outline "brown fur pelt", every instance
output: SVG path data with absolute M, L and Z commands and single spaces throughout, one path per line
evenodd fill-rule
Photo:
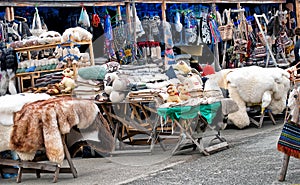
M 98 107 L 91 101 L 75 99 L 70 97 L 61 97 L 57 98 L 25 104 L 21 110 L 15 113 L 14 118 L 14 124 L 11 136 L 10 143 L 11 149 L 21 153 L 34 153 L 38 150 L 45 148 L 48 160 L 61 164 L 64 158 L 64 153 L 61 135 L 69 133 L 72 127 L 76 125 L 80 129 L 84 129 L 93 123 L 99 111 Z

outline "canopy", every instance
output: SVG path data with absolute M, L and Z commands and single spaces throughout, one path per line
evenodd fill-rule
M 112 6 L 123 5 L 125 4 L 123 0 L 2 0 L 0 6 L 36 6 L 55 7 L 76 7 L 84 5 L 85 6 Z

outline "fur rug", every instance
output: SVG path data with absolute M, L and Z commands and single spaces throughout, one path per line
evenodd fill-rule
M 15 114 L 14 119 L 14 124 L 10 140 L 10 148 L 18 153 L 22 160 L 32 160 L 36 151 L 45 148 L 48 159 L 53 162 L 61 164 L 64 158 L 64 153 L 61 135 L 69 133 L 72 127 L 76 125 L 78 129 L 85 129 L 92 125 L 99 111 L 98 107 L 91 101 L 75 99 L 70 97 L 60 97 L 42 101 L 38 101 L 24 105 L 22 109 Z
M 282 112 L 286 106 L 287 95 L 290 88 L 290 84 L 289 75 L 285 70 L 278 68 L 264 68 L 256 66 L 252 66 L 248 67 L 239 68 L 232 70 L 223 70 L 217 73 L 215 78 L 218 80 L 219 86 L 222 87 L 227 88 L 229 93 L 229 97 L 233 99 L 237 104 L 240 109 L 236 112 L 229 114 L 228 117 L 237 127 L 242 128 L 248 126 L 250 122 L 248 115 L 246 111 L 246 106 L 248 103 L 253 104 L 260 103 L 266 108 L 270 109 L 274 115 Z
M 38 94 L 28 93 L 21 93 L 19 94 L 13 95 L 9 95 L 1 96 L 0 99 L 1 104 L 0 109 L 0 124 L 5 125 L 13 125 L 13 117 L 14 113 L 22 109 L 22 108 L 24 104 L 40 100 L 45 100 L 51 98 L 51 96 L 47 94 L 42 93 Z

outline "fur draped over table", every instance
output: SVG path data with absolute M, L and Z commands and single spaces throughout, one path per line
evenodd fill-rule
M 232 113 L 228 115 L 228 119 L 232 121 L 237 127 L 242 128 L 249 126 L 250 122 L 246 109 L 247 106 L 255 104 L 261 104 L 261 108 L 266 108 L 272 111 L 273 114 L 279 114 L 285 109 L 286 105 L 287 95 L 290 88 L 290 82 L 289 78 L 290 76 L 288 72 L 280 68 L 264 68 L 256 66 L 252 66 L 250 67 L 246 67 L 234 69 L 226 70 L 222 70 L 216 74 L 218 80 L 219 86 L 225 89 L 228 89 L 229 97 L 233 99 L 237 104 L 240 109 L 236 112 Z
M 69 133 L 72 127 L 76 125 L 78 129 L 86 129 L 93 124 L 98 116 L 99 110 L 97 106 L 92 101 L 75 99 L 70 97 L 60 97 L 57 98 L 25 104 L 21 110 L 15 113 L 14 118 L 14 124 L 11 135 L 10 142 L 10 148 L 18 153 L 22 160 L 32 160 L 34 157 L 37 150 L 44 149 L 49 160 L 56 163 L 61 164 L 64 158 L 64 150 L 61 135 Z

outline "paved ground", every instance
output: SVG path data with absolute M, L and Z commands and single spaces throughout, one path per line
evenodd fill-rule
M 228 141 L 230 148 L 209 156 L 204 156 L 196 152 L 188 152 L 178 155 L 170 157 L 170 152 L 160 153 L 149 155 L 146 154 L 133 156 L 127 156 L 123 155 L 111 158 L 101 158 L 81 159 L 77 158 L 73 160 L 78 172 L 79 178 L 73 179 L 71 174 L 60 174 L 59 181 L 57 184 L 70 184 L 74 185 L 89 184 L 93 185 L 122 184 L 132 184 L 136 185 L 147 184 L 195 184 L 212 185 L 224 184 L 265 185 L 275 184 L 274 185 L 300 184 L 300 159 L 291 158 L 285 182 L 277 182 L 278 174 L 281 167 L 283 154 L 277 151 L 276 145 L 282 126 L 282 122 L 276 125 L 266 122 L 261 129 L 251 127 L 241 130 L 234 128 L 228 128 L 221 133 Z M 41 179 L 37 179 L 33 174 L 24 174 L 22 180 L 22 184 L 26 185 L 43 184 L 51 184 L 52 174 L 42 174 Z M 0 184 L 15 184 L 15 179 L 0 179 Z

